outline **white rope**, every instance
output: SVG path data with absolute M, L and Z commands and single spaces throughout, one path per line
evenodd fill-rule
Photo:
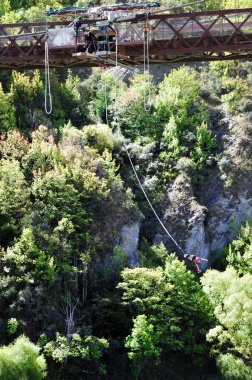
M 201 249 L 204 243 L 202 245 L 198 250 L 196 255 L 191 255 L 186 253 L 167 229 L 160 218 L 150 200 L 147 194 L 139 177 L 130 155 L 129 151 L 125 142 L 124 137 L 121 132 L 121 130 L 117 120 L 117 109 L 116 102 L 115 100 L 114 107 L 115 123 L 118 131 L 122 138 L 123 145 L 128 157 L 131 166 L 137 181 L 142 192 L 157 220 L 165 232 L 166 234 L 180 251 L 183 255 L 184 258 L 193 261 L 193 259 L 196 259 L 198 253 Z M 105 80 L 105 96 L 106 118 L 106 122 L 109 127 L 109 123 L 107 107 L 107 99 L 106 78 Z M 117 62 L 118 48 L 117 41 L 117 32 L 116 35 L 116 69 L 117 67 Z M 198 262 L 197 264 L 195 264 L 198 272 L 200 273 L 201 271 L 198 266 Z M 207 259 L 201 258 L 200 259 L 204 261 L 208 261 Z M 116 92 L 117 90 L 117 83 L 116 85 Z M 117 77 L 116 75 L 116 79 L 117 81 Z
M 52 110 L 52 99 L 50 81 L 50 73 L 49 54 L 48 43 L 46 39 L 45 44 L 45 111 L 48 115 L 51 114 Z M 46 29 L 48 33 L 47 24 L 47 19 L 46 21 Z M 48 103 L 49 100 L 49 105 Z
M 156 218 L 165 232 L 168 236 L 173 242 L 176 246 L 183 254 L 184 255 L 186 254 L 182 248 L 173 237 L 169 232 L 158 215 L 149 198 L 140 180 L 134 165 L 131 158 L 127 147 L 123 139 L 123 144 L 125 149 L 132 168 L 138 183 L 148 203 Z M 118 126 L 119 133 L 122 135 L 119 127 Z
M 149 54 L 149 39 L 148 20 L 148 12 L 146 15 L 146 23 L 145 27 L 147 31 L 144 31 L 144 42 L 143 46 L 144 52 L 144 108 L 147 113 L 151 110 L 151 102 L 150 83 L 150 73 Z M 147 66 L 147 81 L 148 93 L 146 93 L 146 64 Z
M 108 114 L 108 108 L 107 93 L 107 85 L 106 74 L 105 72 L 104 79 L 104 95 L 105 107 L 106 123 L 108 125 L 109 125 Z
M 115 104 L 114 109 L 115 119 L 115 123 L 117 127 L 117 130 L 122 137 L 123 144 L 126 152 L 133 171 L 139 185 L 150 207 L 159 223 L 167 235 L 173 242 L 176 246 L 182 253 L 185 257 L 186 254 L 182 248 L 173 237 L 169 232 L 158 215 L 143 186 L 138 175 L 129 153 L 129 151 L 125 143 L 124 138 L 124 137 L 121 132 L 120 127 L 117 121 L 117 116 L 116 101 Z M 118 50 L 117 43 L 117 33 L 116 36 L 116 64 L 117 62 L 117 48 Z M 107 118 L 107 125 L 109 125 L 108 120 Z

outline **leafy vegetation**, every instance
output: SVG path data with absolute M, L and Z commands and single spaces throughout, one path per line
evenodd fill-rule
M 252 65 L 248 62 L 221 61 L 197 69 L 181 66 L 172 69 L 157 85 L 155 77 L 136 72 L 126 81 L 121 80 L 113 70 L 94 69 L 87 78 L 84 70 L 51 70 L 51 87 L 53 98 L 53 111 L 49 117 L 44 111 L 44 73 L 37 71 L 0 73 L 0 221 L 0 329 L 0 379 L 78 379 L 123 379 L 200 378 L 214 373 L 215 378 L 248 380 L 252 377 L 251 352 L 252 348 L 251 225 L 248 221 L 229 245 L 225 268 L 208 270 L 199 281 L 193 267 L 182 261 L 180 253 L 171 254 L 174 248 L 168 239 L 165 245 L 152 245 L 154 236 L 158 240 L 160 230 L 142 193 L 137 185 L 125 150 L 126 146 L 145 189 L 158 211 L 171 225 L 184 209 L 187 195 L 180 197 L 176 216 L 166 215 L 167 190 L 176 182 L 177 186 L 186 188 L 191 199 L 204 203 L 200 193 L 204 179 L 216 175 L 219 182 L 224 181 L 226 188 L 239 181 L 241 173 L 251 173 L 251 157 L 246 150 L 250 134 Z M 68 4 L 64 1 L 4 0 L 0 12 L 1 22 L 44 21 L 44 10 L 49 6 L 60 7 Z M 242 150 L 229 151 L 230 141 L 224 136 L 228 128 L 242 141 Z M 187 223 L 182 219 L 176 235 L 183 246 Z M 208 10 L 221 6 L 213 0 L 206 3 Z M 223 7 L 235 7 L 234 1 L 226 0 Z M 239 121 L 238 114 L 246 116 L 246 122 Z M 135 253 L 139 228 L 139 252 Z M 230 120 L 235 116 L 238 126 L 233 126 Z M 189 228 L 193 228 L 193 220 L 195 216 L 189 219 Z M 227 126 L 221 127 L 225 116 Z M 239 5 L 250 6 L 245 0 Z
M 39 349 L 34 343 L 30 342 L 28 338 L 24 336 L 21 336 L 15 340 L 15 342 L 8 346 L 4 346 L 0 348 L 0 378 L 8 380 L 16 380 L 20 379 L 25 380 L 43 380 L 46 376 L 46 363 L 43 355 L 39 354 Z

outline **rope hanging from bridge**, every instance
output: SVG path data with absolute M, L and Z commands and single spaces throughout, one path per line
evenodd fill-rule
M 114 110 L 115 117 L 115 121 L 116 127 L 118 132 L 122 138 L 124 148 L 126 152 L 131 166 L 135 176 L 140 188 L 144 195 L 150 207 L 159 223 L 165 232 L 168 236 L 182 253 L 185 258 L 186 253 L 183 249 L 177 242 L 167 229 L 158 215 L 147 194 L 139 177 L 133 162 L 126 144 L 124 140 L 124 135 L 123 137 L 117 118 L 117 111 L 116 104 Z M 118 67 L 117 56 L 118 47 L 117 46 L 117 34 L 116 36 L 116 42 L 115 40 L 116 48 L 116 67 Z M 106 94 L 106 98 L 105 103 L 107 107 L 107 93 L 104 94 Z M 109 125 L 108 120 L 107 118 L 107 125 Z M 117 84 L 116 87 L 117 89 Z
M 144 108 L 146 112 L 149 112 L 151 108 L 151 103 L 150 84 L 150 73 L 149 54 L 149 31 L 150 33 L 148 22 L 148 13 L 146 13 L 146 23 L 143 31 L 144 35 L 144 41 L 143 45 L 144 53 L 144 69 L 143 67 L 144 73 Z M 147 85 L 148 89 L 146 94 L 146 66 L 147 68 Z
M 47 42 L 48 34 L 48 26 L 47 15 L 46 18 L 46 31 L 45 50 L 45 98 L 44 105 L 45 111 L 48 115 L 51 114 L 52 110 L 52 97 L 51 93 L 50 76 L 50 68 L 49 55 L 48 40 Z M 48 103 L 49 100 L 49 105 Z
M 49 60 L 48 43 L 49 42 L 45 41 L 45 111 L 47 114 L 51 114 L 52 110 L 52 99 L 50 81 L 50 67 Z
M 143 194 L 151 209 L 160 225 L 167 235 L 172 241 L 178 249 L 183 255 L 184 258 L 193 262 L 194 262 L 196 268 L 198 273 L 202 272 L 198 265 L 202 261 L 209 261 L 206 259 L 202 258 L 195 255 L 187 254 L 165 226 L 155 209 L 145 190 L 143 185 L 139 177 L 134 164 L 131 158 L 128 148 L 126 144 L 119 125 L 117 115 L 117 107 L 115 101 L 114 109 L 115 125 L 118 133 L 122 138 L 123 145 L 130 163 L 132 169 L 136 179 Z M 107 83 L 105 78 L 104 89 L 105 89 L 104 94 L 104 99 L 106 110 L 106 122 L 109 127 L 108 111 L 107 108 L 108 107 L 107 96 Z M 116 69 L 118 66 L 117 55 L 118 50 L 117 43 L 117 33 L 116 36 L 115 42 L 116 56 Z M 115 86 L 117 92 L 117 82 Z M 116 78 L 117 81 L 117 75 Z M 115 97 L 116 100 L 116 94 Z

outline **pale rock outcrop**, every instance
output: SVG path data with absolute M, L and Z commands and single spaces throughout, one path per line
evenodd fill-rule
M 124 251 L 129 259 L 129 262 L 131 267 L 135 267 L 137 265 L 138 259 L 138 244 L 139 240 L 140 222 L 138 221 L 134 221 L 134 222 L 127 224 L 122 227 L 120 241 L 119 245 Z

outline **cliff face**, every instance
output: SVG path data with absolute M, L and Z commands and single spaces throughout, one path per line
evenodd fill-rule
M 186 176 L 178 176 L 168 189 L 165 207 L 164 219 L 170 231 L 181 243 L 186 252 L 195 254 L 208 259 L 211 266 L 211 252 L 215 252 L 218 258 L 218 252 L 234 238 L 238 227 L 246 220 L 252 218 L 252 143 L 251 139 L 252 131 L 252 114 L 248 113 L 238 116 L 232 116 L 223 113 L 214 126 L 218 146 L 217 150 L 216 163 L 201 179 L 199 184 L 194 188 L 192 179 Z M 155 244 L 163 241 L 170 250 L 175 248 L 160 229 L 154 240 Z

